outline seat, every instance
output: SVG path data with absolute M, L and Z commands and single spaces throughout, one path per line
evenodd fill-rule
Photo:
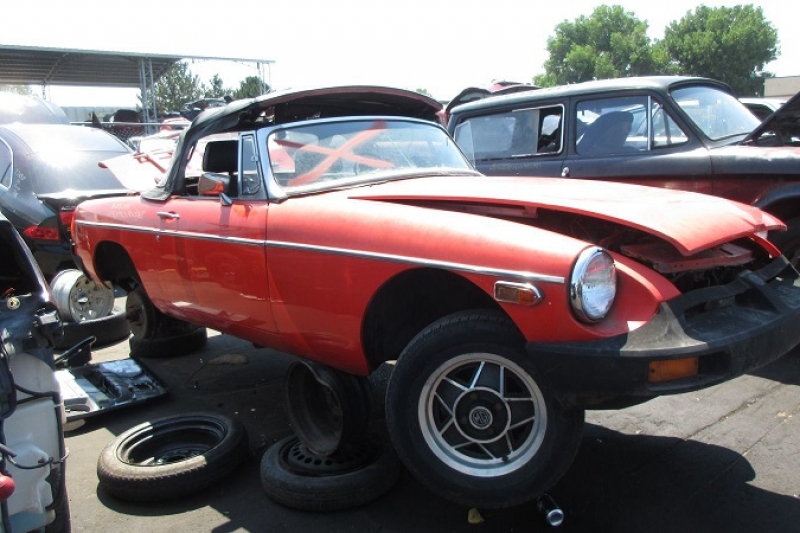
M 599 116 L 587 129 L 577 144 L 577 150 L 579 154 L 586 155 L 609 154 L 621 152 L 630 132 L 633 117 L 630 113 L 622 111 L 616 111 Z
M 227 193 L 232 196 L 237 195 L 237 183 L 236 174 L 238 170 L 238 140 L 211 141 L 206 145 L 203 157 L 202 168 L 203 172 L 225 174 L 229 179 L 229 184 Z

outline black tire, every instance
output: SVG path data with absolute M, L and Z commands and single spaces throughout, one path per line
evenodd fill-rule
M 241 422 L 226 415 L 198 412 L 162 418 L 135 426 L 120 435 L 103 450 L 98 458 L 97 473 L 100 488 L 106 493 L 121 500 L 142 502 L 166 500 L 185 496 L 208 487 L 233 471 L 249 455 L 249 446 L 245 429 Z
M 471 311 L 453 314 L 432 324 L 416 336 L 399 357 L 387 387 L 386 420 L 391 437 L 400 458 L 419 481 L 444 498 L 470 507 L 497 508 L 513 506 L 538 497 L 552 487 L 564 474 L 573 460 L 581 440 L 584 415 L 583 410 L 565 410 L 557 402 L 523 351 L 524 339 L 511 321 L 502 314 L 489 311 Z
M 264 491 L 271 499 L 284 506 L 303 511 L 328 512 L 353 508 L 372 502 L 390 490 L 398 480 L 402 467 L 391 445 L 375 435 L 368 435 L 358 443 L 346 444 L 329 456 L 319 456 L 309 451 L 294 434 L 275 443 L 266 450 L 261 461 L 261 481 Z
M 148 357 L 153 358 L 168 357 L 188 354 L 201 348 L 205 345 L 207 338 L 207 333 L 206 329 L 166 315 L 157 309 L 152 303 L 142 287 L 138 287 L 126 295 L 126 316 L 130 327 L 131 337 L 129 341 L 131 357 Z
M 130 330 L 126 316 L 126 310 L 120 306 L 115 306 L 110 314 L 104 317 L 80 322 L 63 322 L 63 336 L 56 344 L 55 349 L 60 350 L 65 350 L 70 348 L 86 338 L 93 336 L 97 339 L 92 346 L 96 348 L 110 345 L 125 339 L 130 335 Z
M 772 243 L 776 245 L 787 258 L 795 267 L 800 267 L 800 218 L 795 218 L 785 221 L 788 229 L 784 232 L 772 232 L 769 237 Z

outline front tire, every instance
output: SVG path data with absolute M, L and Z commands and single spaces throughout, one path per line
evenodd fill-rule
M 559 480 L 571 463 L 580 444 L 584 417 L 583 410 L 566 410 L 559 405 L 524 353 L 524 339 L 511 321 L 503 315 L 488 310 L 455 313 L 436 322 L 415 337 L 399 357 L 387 389 L 386 418 L 390 435 L 400 457 L 417 479 L 440 495 L 454 502 L 474 507 L 497 508 L 513 506 L 541 495 Z

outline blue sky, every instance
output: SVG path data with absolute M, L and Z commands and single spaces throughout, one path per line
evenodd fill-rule
M 495 79 L 529 81 L 540 72 L 547 57 L 546 41 L 559 23 L 590 15 L 599 4 L 618 5 L 648 23 L 650 38 L 662 38 L 665 27 L 696 8 L 697 1 L 648 2 L 628 0 L 604 2 L 577 0 L 559 2 L 532 0 L 405 0 L 391 3 L 372 0 L 294 0 L 290 2 L 229 0 L 220 3 L 141 0 L 126 4 L 94 0 L 75 2 L 40 0 L 34 3 L 14 2 L 5 6 L 0 44 L 202 56 L 266 59 L 275 61 L 268 71 L 273 88 L 352 83 L 368 83 L 426 90 L 438 99 L 449 99 L 466 86 L 485 86 Z M 786 0 L 763 0 L 758 3 L 767 19 L 778 31 L 780 56 L 766 68 L 780 76 L 800 76 L 800 38 L 793 3 Z M 136 106 L 136 90 L 91 90 L 52 86 L 48 96 L 58 105 Z M 196 61 L 189 67 L 205 82 L 217 72 L 228 87 L 236 87 L 244 77 L 257 74 L 252 65 L 223 62 Z M 742 5 L 748 2 L 709 0 L 702 3 L 710 7 Z

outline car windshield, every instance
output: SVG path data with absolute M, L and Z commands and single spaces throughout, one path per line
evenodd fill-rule
M 680 88 L 672 91 L 673 98 L 703 133 L 712 140 L 721 140 L 748 134 L 760 124 L 759 120 L 737 99 L 733 95 L 712 87 L 695 86 Z
M 271 133 L 267 141 L 271 170 L 277 181 L 287 193 L 301 190 L 337 187 L 372 181 L 407 177 L 413 175 L 474 172 L 452 140 L 444 130 L 432 124 L 390 119 L 367 119 L 363 120 L 335 121 L 281 128 Z

